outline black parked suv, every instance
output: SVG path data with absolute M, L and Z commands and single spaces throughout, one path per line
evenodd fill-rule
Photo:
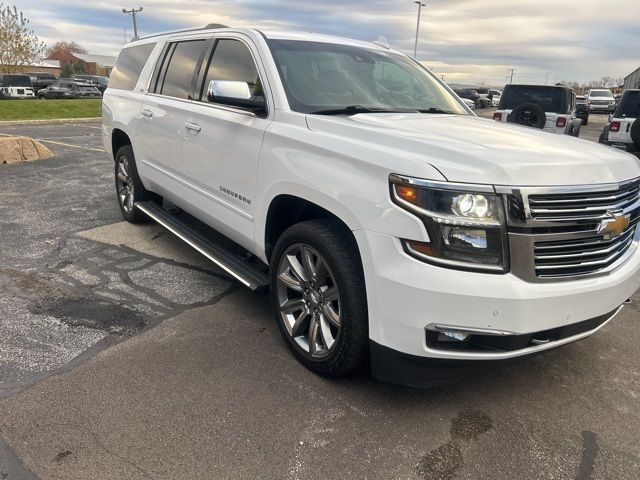
M 103 76 L 89 75 L 75 75 L 71 78 L 78 82 L 94 85 L 102 94 L 106 90 L 108 83 L 108 78 Z
M 51 85 L 57 81 L 57 79 L 54 75 L 50 73 L 36 72 L 29 72 L 25 73 L 31 78 L 33 88 L 36 95 L 38 91 Z
M 66 99 L 89 98 L 101 98 L 102 95 L 98 89 L 92 85 L 81 83 L 68 79 L 63 79 L 41 90 L 37 93 L 38 99 Z
M 472 89 L 454 89 L 454 92 L 461 98 L 472 100 L 474 103 L 475 101 L 476 108 L 485 108 L 486 104 L 477 92 L 476 90 Z
M 590 111 L 590 107 L 585 96 L 576 96 L 576 117 L 582 119 L 582 125 L 587 125 L 588 123 Z

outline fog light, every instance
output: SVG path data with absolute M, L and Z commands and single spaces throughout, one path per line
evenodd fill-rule
M 459 342 L 463 342 L 467 340 L 470 335 L 466 333 L 457 332 L 444 330 L 439 333 L 437 340 L 439 342 L 450 342 L 454 341 Z

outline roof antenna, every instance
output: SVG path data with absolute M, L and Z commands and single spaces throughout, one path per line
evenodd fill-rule
M 224 28 L 228 28 L 228 26 L 226 25 L 216 23 L 212 23 L 207 25 L 203 28 L 208 29 L 215 29 Z
M 373 44 L 377 45 L 386 49 L 390 49 L 391 48 L 386 38 L 385 37 L 380 35 L 376 41 L 372 42 Z

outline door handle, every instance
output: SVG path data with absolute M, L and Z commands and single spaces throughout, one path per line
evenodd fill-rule
M 144 118 L 149 118 L 153 117 L 153 112 L 147 109 L 143 109 L 141 112 L 142 116 L 146 117 Z
M 201 132 L 202 128 L 200 125 L 194 123 L 188 122 L 187 123 L 186 121 L 185 126 L 186 129 L 194 132 L 197 133 Z

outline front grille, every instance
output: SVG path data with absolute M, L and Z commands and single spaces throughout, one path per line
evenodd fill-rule
M 535 187 L 509 188 L 501 192 L 508 194 L 505 200 L 511 259 L 511 272 L 523 279 L 532 282 L 560 281 L 606 274 L 620 265 L 637 246 L 640 235 L 638 224 L 640 220 L 640 178 L 618 184 L 569 187 Z M 615 231 L 616 226 L 625 229 L 621 232 Z M 623 219 L 629 220 L 626 226 Z
M 632 225 L 621 235 L 614 239 L 606 240 L 601 236 L 588 237 L 577 240 L 570 240 L 534 243 L 534 263 L 536 276 L 540 278 L 563 277 L 591 274 L 608 267 L 614 263 L 627 251 L 633 240 L 636 228 L 637 218 L 636 222 Z
M 608 211 L 614 211 L 623 210 L 638 201 L 640 186 L 640 181 L 634 181 L 615 189 L 605 191 L 556 194 L 542 194 L 530 195 L 528 199 L 531 218 L 545 221 L 568 220 L 594 220 L 606 218 Z

